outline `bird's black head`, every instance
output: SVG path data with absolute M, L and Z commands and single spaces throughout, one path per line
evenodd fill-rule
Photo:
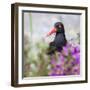
M 60 22 L 56 22 L 54 25 L 54 29 L 53 27 L 47 35 L 48 36 L 54 33 L 59 34 L 59 33 L 63 33 L 64 34 L 65 33 L 64 29 L 64 25 Z
M 64 25 L 60 22 L 56 22 L 54 26 L 54 28 L 55 28 L 57 33 L 64 33 Z

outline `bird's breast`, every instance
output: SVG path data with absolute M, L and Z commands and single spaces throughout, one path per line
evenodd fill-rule
M 61 34 L 57 34 L 54 41 L 56 46 L 59 47 L 63 46 L 63 44 L 64 46 L 66 42 L 65 37 L 63 33 L 59 33 Z

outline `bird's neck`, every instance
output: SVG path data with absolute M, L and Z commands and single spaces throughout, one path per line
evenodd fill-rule
M 56 35 L 60 35 L 61 34 L 65 35 L 65 33 L 61 32 L 57 32 Z
M 64 33 L 64 30 L 63 29 L 59 29 L 58 28 L 57 33 Z

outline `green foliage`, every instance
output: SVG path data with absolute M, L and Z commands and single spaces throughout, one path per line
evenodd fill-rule
M 49 56 L 46 55 L 46 51 L 48 47 L 48 45 L 43 41 L 45 40 L 40 40 L 42 41 L 39 41 L 32 46 L 32 48 L 29 47 L 29 49 L 25 50 L 24 51 L 25 56 L 25 60 L 24 64 L 25 62 L 25 67 L 24 68 L 28 70 L 25 70 L 24 71 L 24 77 L 39 76 L 47 76 L 48 74 L 48 68 L 47 68 L 50 61 Z M 29 44 L 28 42 L 29 46 L 33 45 L 29 42 Z M 29 70 L 27 67 L 27 65 L 29 65 Z

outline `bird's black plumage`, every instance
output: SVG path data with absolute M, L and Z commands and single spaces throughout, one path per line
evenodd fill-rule
M 61 51 L 64 45 L 65 46 L 67 42 L 65 35 L 65 32 L 63 24 L 60 22 L 56 22 L 54 26 L 54 27 L 56 30 L 56 35 L 54 41 L 49 44 L 48 54 L 52 54 L 56 51 L 62 52 Z

